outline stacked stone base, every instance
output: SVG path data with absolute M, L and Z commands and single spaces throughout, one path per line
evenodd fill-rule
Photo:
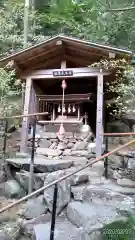
M 58 194 L 56 216 L 56 220 L 55 239 L 61 240 L 65 239 L 86 240 L 96 239 L 97 240 L 101 239 L 102 230 L 105 225 L 117 219 L 125 217 L 125 214 L 131 212 L 133 215 L 134 211 L 135 182 L 123 175 L 126 171 L 131 175 L 131 170 L 134 176 L 134 152 L 130 153 L 128 152 L 123 154 L 119 152 L 115 155 L 108 157 L 109 165 L 108 167 L 110 179 L 108 181 L 103 177 L 104 173 L 104 161 L 96 163 L 92 166 L 59 183 L 58 184 Z M 62 177 L 77 170 L 80 166 L 84 166 L 95 158 L 95 148 L 96 148 L 94 136 L 90 131 L 86 133 L 77 133 L 66 132 L 65 137 L 61 138 L 54 132 L 44 132 L 42 128 L 36 135 L 36 149 L 34 162 L 33 191 L 47 185 L 53 181 L 58 180 Z M 41 240 L 49 240 L 52 213 L 52 209 L 54 186 L 37 195 L 33 198 L 22 204 L 17 214 L 17 219 L 12 219 L 4 220 L 0 226 L 0 238 L 10 240 L 15 239 L 26 240 L 30 239 Z M 11 172 L 10 178 L 4 180 L 4 175 L 1 176 L 1 183 L 5 182 L 3 194 L 12 201 L 16 201 L 12 198 L 20 198 L 27 195 L 29 183 L 29 171 L 31 158 L 29 154 L 22 155 L 18 153 L 15 158 L 5 160 Z

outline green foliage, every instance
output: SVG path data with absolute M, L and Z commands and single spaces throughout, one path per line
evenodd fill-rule
M 134 10 L 122 11 L 110 11 L 110 9 L 135 6 L 132 0 L 75 0 L 77 1 L 69 0 L 50 0 L 44 1 L 30 0 L 28 32 L 28 46 L 38 42 L 56 34 L 62 33 L 88 40 L 101 42 L 107 44 L 112 44 L 121 47 L 135 48 L 135 25 Z M 15 52 L 23 48 L 24 10 L 24 0 L 0 0 L 0 56 L 7 55 L 13 52 Z M 131 85 L 135 86 L 135 82 L 133 74 L 133 70 L 128 63 L 115 62 L 117 66 L 110 66 L 113 63 L 108 63 L 110 67 L 117 68 L 116 77 L 117 77 L 116 82 L 113 87 L 109 82 L 108 91 L 113 91 L 117 96 L 115 100 L 117 106 L 120 110 L 120 112 L 131 110 L 134 105 L 133 97 L 135 93 L 135 89 Z M 0 86 L 1 96 L 1 101 L 7 101 L 7 96 L 11 92 L 16 94 L 16 90 L 13 91 L 10 82 L 12 73 L 10 74 L 1 69 L 0 72 L 0 77 L 2 86 Z M 121 65 L 125 64 L 122 70 Z M 126 101 L 125 105 L 122 103 Z
M 130 7 L 135 5 L 129 0 L 114 0 L 110 1 L 102 0 L 78 0 L 74 1 L 70 0 L 53 0 L 41 1 L 31 0 L 30 2 L 31 6 L 29 10 L 29 18 L 28 45 L 34 44 L 51 36 L 57 34 L 62 33 L 70 35 L 88 40 L 101 42 L 114 45 L 132 48 L 134 49 L 135 44 L 135 40 L 134 36 L 135 32 L 135 25 L 134 10 L 113 12 L 108 10 L 110 8 L 121 8 L 126 6 Z M 23 45 L 23 31 L 24 9 L 24 0 L 7 0 L 3 1 L 0 1 L 2 7 L 0 11 L 0 54 L 7 54 L 17 50 L 22 49 Z
M 50 1 L 50 6 L 46 8 L 43 6 L 42 11 L 41 17 L 39 13 L 39 20 L 41 28 L 39 29 L 46 35 L 50 35 L 54 34 L 63 33 L 78 37 L 95 41 L 103 42 L 114 45 L 126 47 L 130 47 L 134 48 L 135 42 L 134 38 L 135 24 L 134 15 L 134 11 L 126 11 L 114 12 L 108 11 L 108 8 L 120 8 L 126 5 L 127 6 L 134 5 L 127 0 L 119 1 L 121 0 L 115 1 L 116 0 L 111 1 L 109 0 L 109 7 L 106 0 L 86 0 L 82 1 L 60 0 L 58 1 Z
M 106 82 L 105 91 L 107 91 L 113 93 L 114 93 L 114 97 L 113 101 L 107 103 L 107 107 L 115 107 L 113 110 L 113 114 L 117 115 L 120 114 L 127 112 L 134 112 L 135 98 L 134 100 L 135 92 L 135 82 L 134 67 L 128 61 L 124 59 L 116 60 L 109 60 L 105 59 L 93 64 L 92 63 L 91 67 L 96 67 L 108 70 L 111 69 L 111 71 L 114 71 L 114 81 L 112 81 Z
M 3 116 L 12 115 L 12 111 L 16 109 L 17 111 L 19 108 L 18 103 L 14 101 L 14 97 L 19 96 L 20 96 L 21 89 L 20 86 L 16 86 L 16 82 L 15 71 L 9 71 L 5 69 L 1 68 L 0 69 L 0 115 Z
M 103 228 L 102 233 L 102 240 L 130 240 L 135 239 L 135 217 L 133 217 L 130 213 L 129 216 L 126 218 L 122 220 L 117 220 L 109 224 L 108 224 Z

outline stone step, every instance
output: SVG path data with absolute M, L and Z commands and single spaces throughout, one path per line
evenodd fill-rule
M 86 165 L 88 161 L 89 160 L 85 157 L 75 156 L 63 156 L 62 159 L 62 161 L 66 161 L 67 162 L 72 161 L 74 166 L 82 165 Z
M 83 191 L 83 199 L 84 201 L 88 201 L 91 205 L 92 202 L 97 204 L 104 205 L 111 207 L 118 210 L 119 212 L 122 211 L 129 211 L 134 212 L 134 200 L 131 196 L 127 196 L 116 191 L 115 192 L 115 188 L 113 191 L 104 187 L 104 185 L 90 185 L 86 187 L 85 187 Z M 74 188 L 71 190 L 74 191 L 76 195 L 77 190 Z
M 93 230 L 98 230 L 102 228 L 104 224 L 110 223 L 111 222 L 117 218 L 119 216 L 116 210 L 110 207 L 93 203 L 81 202 L 76 202 L 78 201 L 74 202 L 71 202 L 69 203 L 66 211 L 68 220 L 73 224 L 79 227 L 83 228 L 83 230 L 84 232 L 89 234 L 93 232 Z
M 71 239 L 78 240 L 90 240 L 90 238 L 87 234 L 82 231 L 82 229 L 78 228 L 75 226 L 70 222 L 66 219 L 59 217 L 56 220 L 56 225 L 54 235 L 54 240 L 67 240 Z M 50 226 L 51 226 L 50 222 L 48 222 L 44 224 L 38 224 L 34 226 L 33 240 L 49 240 L 50 238 Z
M 131 187 L 125 187 L 125 186 L 123 187 L 118 185 L 116 181 L 111 181 L 111 180 L 107 182 L 100 186 L 103 187 L 105 189 L 106 189 L 116 192 L 127 195 L 135 195 L 135 188 Z
M 51 172 L 59 170 L 66 169 L 72 166 L 73 164 L 73 162 L 71 161 L 60 160 L 50 159 L 52 158 L 35 157 L 34 162 L 34 171 L 37 172 Z M 29 171 L 31 158 L 13 158 L 11 159 L 6 159 L 7 164 L 12 167 L 19 169 L 23 169 L 24 170 Z

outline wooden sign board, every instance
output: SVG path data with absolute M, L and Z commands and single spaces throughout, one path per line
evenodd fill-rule
M 73 76 L 73 71 L 71 70 L 62 70 L 60 71 L 53 71 L 53 76 L 56 76 L 54 77 L 59 76 L 57 77 L 62 76 Z

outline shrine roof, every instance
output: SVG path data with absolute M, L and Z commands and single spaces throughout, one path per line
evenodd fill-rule
M 33 46 L 25 49 L 21 51 L 8 56 L 0 60 L 0 66 L 3 67 L 11 61 L 14 61 L 16 69 L 21 72 L 26 72 L 29 70 L 34 70 L 44 68 L 48 69 L 53 67 L 60 68 L 60 62 L 63 60 L 67 60 L 67 67 L 83 67 L 88 66 L 93 63 L 103 58 L 109 58 L 110 53 L 115 54 L 115 58 L 120 58 L 127 57 L 131 58 L 132 51 L 114 47 L 106 45 L 96 43 L 82 40 L 75 38 L 62 35 L 58 35 Z

